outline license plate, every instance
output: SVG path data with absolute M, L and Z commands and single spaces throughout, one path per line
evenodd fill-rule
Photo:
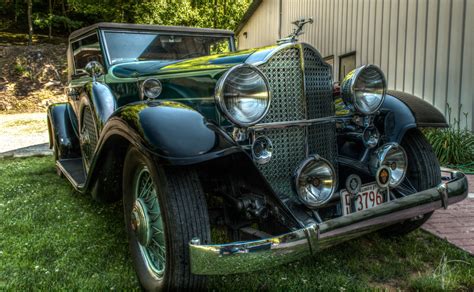
M 384 193 L 380 190 L 376 184 L 369 184 L 361 187 L 360 191 L 355 195 L 353 200 L 354 208 L 354 212 L 360 211 L 378 206 L 384 202 Z M 346 215 L 352 213 L 351 206 L 351 194 L 347 190 L 343 189 L 341 192 L 341 197 L 343 210 L 343 214 Z

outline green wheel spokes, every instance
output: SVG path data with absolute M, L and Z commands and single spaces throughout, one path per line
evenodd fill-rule
M 135 203 L 132 212 L 132 227 L 139 243 L 141 253 L 148 267 L 159 277 L 163 275 L 166 264 L 166 246 L 164 228 L 157 192 L 148 169 L 144 165 L 138 172 L 135 178 Z

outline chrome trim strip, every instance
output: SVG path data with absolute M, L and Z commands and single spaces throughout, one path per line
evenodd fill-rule
M 251 130 L 256 130 L 271 129 L 278 128 L 299 127 L 310 126 L 315 124 L 326 123 L 336 121 L 336 117 L 334 116 L 332 117 L 326 117 L 314 119 L 303 120 L 291 121 L 277 122 L 267 123 L 257 124 L 248 128 Z
M 421 214 L 425 214 L 442 207 L 442 191 L 439 186 L 409 196 L 385 203 L 376 207 L 326 221 L 320 224 L 313 224 L 303 228 L 286 234 L 259 240 L 243 242 L 237 242 L 226 244 L 205 245 L 195 244 L 199 241 L 189 244 L 190 252 L 191 270 L 193 274 L 212 275 L 218 275 L 247 272 L 259 270 L 290 262 L 316 253 L 325 248 L 376 230 L 398 222 L 412 218 Z M 447 195 L 449 204 L 458 202 L 466 198 L 468 190 L 467 179 L 463 173 L 453 172 L 451 181 L 439 184 L 446 186 Z

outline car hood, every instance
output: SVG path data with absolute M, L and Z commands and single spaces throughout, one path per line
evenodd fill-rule
M 263 59 L 267 54 L 273 50 L 274 46 L 255 49 L 251 49 L 215 55 L 199 57 L 195 58 L 175 61 L 165 61 L 161 60 L 151 61 L 141 61 L 124 63 L 113 65 L 108 72 L 118 78 L 135 78 L 149 76 L 164 75 L 184 72 L 188 72 L 208 70 L 224 70 L 229 68 L 238 64 L 245 63 L 253 54 L 252 63 Z

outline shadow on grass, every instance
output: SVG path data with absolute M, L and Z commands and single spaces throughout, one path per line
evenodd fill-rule
M 94 202 L 89 196 L 83 196 L 74 191 L 65 180 L 56 176 L 52 157 L 0 160 L 0 253 L 0 289 L 22 290 L 34 288 L 43 290 L 72 289 L 98 290 L 121 289 L 138 289 L 138 284 L 128 255 L 126 237 L 123 226 L 123 218 L 121 202 L 109 205 Z M 369 288 L 396 289 L 418 289 L 422 290 L 443 289 L 468 290 L 474 288 L 474 257 L 424 232 L 418 231 L 402 238 L 387 239 L 375 234 L 342 244 L 297 262 L 254 273 L 210 277 L 209 288 L 213 290 L 360 290 Z

